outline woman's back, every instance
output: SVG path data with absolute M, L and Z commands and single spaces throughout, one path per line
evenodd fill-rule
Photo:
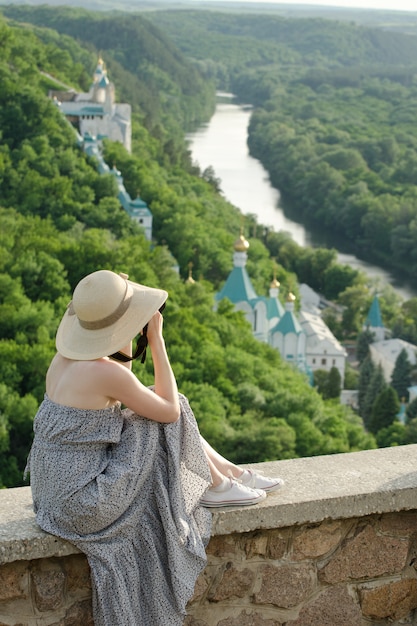
M 108 396 L 103 382 L 115 368 L 124 367 L 110 361 L 107 357 L 89 361 L 81 361 L 68 359 L 57 353 L 51 363 L 46 376 L 46 392 L 51 400 L 59 404 L 84 409 L 100 409 L 107 408 L 115 404 L 118 400 Z

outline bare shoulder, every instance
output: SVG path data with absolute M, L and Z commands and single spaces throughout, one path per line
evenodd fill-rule
M 52 361 L 46 377 L 46 390 L 49 397 L 59 403 L 82 408 L 103 408 L 112 404 L 119 399 L 118 389 L 134 384 L 131 378 L 132 374 L 129 370 L 117 363 L 106 358 L 86 361 L 71 360 L 57 354 Z

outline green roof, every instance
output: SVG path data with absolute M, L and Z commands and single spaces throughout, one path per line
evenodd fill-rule
M 382 318 L 380 309 L 379 300 L 377 296 L 375 296 L 372 303 L 366 319 L 365 325 L 371 327 L 377 328 L 378 327 L 383 327 Z
M 271 297 L 267 299 L 267 315 L 268 319 L 275 317 L 282 318 L 285 312 L 285 310 L 280 301 L 276 298 L 271 298 Z
M 244 301 L 248 301 L 259 299 L 253 287 L 249 277 L 244 267 L 234 267 L 232 271 L 229 275 L 221 291 L 216 294 L 216 300 L 221 300 L 227 297 L 232 303 L 236 303 Z
M 131 201 L 131 206 L 137 208 L 148 208 L 147 204 L 139 197 L 135 198 L 137 199 Z
M 292 311 L 287 310 L 283 316 L 280 320 L 272 330 L 271 333 L 279 332 L 285 335 L 290 333 L 301 334 L 303 331 L 297 319 Z
M 108 80 L 107 76 L 103 75 L 99 82 L 99 87 L 104 88 L 109 84 L 109 80 Z

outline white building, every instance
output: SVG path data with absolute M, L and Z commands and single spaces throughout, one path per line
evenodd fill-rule
M 343 382 L 345 372 L 346 352 L 317 313 L 319 298 L 308 286 L 304 286 L 303 292 L 310 303 L 312 312 L 304 310 L 297 316 L 294 309 L 295 297 L 290 293 L 284 309 L 279 299 L 279 284 L 275 277 L 271 284 L 268 297 L 257 296 L 246 270 L 248 243 L 242 234 L 234 245 L 234 267 L 221 290 L 216 296 L 217 302 L 227 297 L 234 305 L 236 309 L 244 312 L 256 338 L 267 343 L 279 351 L 284 359 L 310 375 L 313 370 L 322 369 L 329 371 L 333 366 L 338 368 Z
M 131 152 L 131 108 L 129 104 L 115 104 L 115 87 L 108 79 L 103 60 L 99 59 L 93 78 L 93 82 L 88 93 L 77 93 L 71 90 L 66 92 L 50 91 L 50 95 L 73 127 L 76 134 L 79 147 L 95 160 L 100 174 L 110 174 L 115 177 L 118 189 L 118 199 L 130 217 L 143 228 L 146 238 L 151 242 L 153 216 L 147 204 L 138 196 L 133 201 L 125 188 L 122 176 L 115 166 L 111 169 L 103 159 L 101 139 L 106 138 L 122 143 L 127 150 Z
M 318 313 L 320 309 L 320 296 L 310 287 L 304 283 L 299 286 L 300 297 L 301 299 L 301 309 L 315 313 Z
M 99 140 L 105 137 L 123 144 L 127 150 L 131 152 L 131 104 L 115 103 L 115 85 L 109 81 L 103 60 L 100 58 L 93 76 L 93 80 L 90 89 L 87 93 L 78 93 L 74 91 L 51 91 L 50 96 L 54 98 L 63 113 L 67 118 L 78 130 L 82 137 L 89 135 Z
M 347 353 L 345 349 L 336 338 L 318 314 L 302 310 L 299 315 L 300 324 L 307 338 L 305 353 L 307 366 L 313 371 L 320 369 L 330 371 L 334 366 L 338 369 L 343 384 L 345 373 L 345 368 Z
M 145 237 L 150 241 L 152 240 L 152 230 L 153 216 L 148 206 L 139 196 L 133 201 L 125 188 L 121 173 L 114 165 L 112 169 L 106 164 L 102 155 L 100 144 L 90 135 L 86 134 L 82 140 L 81 136 L 79 142 L 81 146 L 88 155 L 96 160 L 97 164 L 97 168 L 100 174 L 110 174 L 115 177 L 118 189 L 118 200 L 131 218 L 139 224 L 143 229 L 145 233 Z
M 416 365 L 417 360 L 416 356 L 417 346 L 414 345 L 401 339 L 396 338 L 373 342 L 369 347 L 372 360 L 376 365 L 381 365 L 385 381 L 390 383 L 397 358 L 402 350 L 405 349 L 409 360 L 412 365 Z
M 284 311 L 283 307 L 278 298 L 279 292 L 279 284 L 275 277 L 271 284 L 269 298 L 265 297 L 260 297 L 256 294 L 246 270 L 247 252 L 249 244 L 242 234 L 234 245 L 234 253 L 233 257 L 234 267 L 232 271 L 229 275 L 222 289 L 215 297 L 217 301 L 227 298 L 234 304 L 236 309 L 244 312 L 246 318 L 251 325 L 253 330 L 254 336 L 261 341 L 268 342 L 270 328 L 281 318 Z
M 294 305 L 295 297 L 293 294 L 289 294 L 286 304 L 286 308 L 285 312 L 277 324 L 271 329 L 269 340 L 270 345 L 278 350 L 283 358 L 288 362 L 292 363 L 298 367 L 301 371 L 306 371 L 306 336 L 294 312 Z

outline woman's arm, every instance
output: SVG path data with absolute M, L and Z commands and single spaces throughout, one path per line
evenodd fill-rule
M 107 360 L 100 363 L 100 373 L 97 382 L 108 397 L 116 399 L 136 413 L 144 417 L 163 423 L 175 422 L 180 414 L 177 384 L 169 361 L 162 333 L 163 318 L 158 311 L 152 318 L 148 326 L 148 340 L 154 366 L 155 379 L 153 391 L 144 386 L 131 371 L 127 370 L 122 364 L 114 361 Z
M 154 387 L 156 394 L 172 404 L 177 408 L 179 417 L 179 411 L 178 390 L 176 381 L 166 350 L 165 342 L 162 334 L 163 318 L 158 311 L 149 322 L 147 334 L 149 345 L 151 350 L 154 367 L 155 380 Z

